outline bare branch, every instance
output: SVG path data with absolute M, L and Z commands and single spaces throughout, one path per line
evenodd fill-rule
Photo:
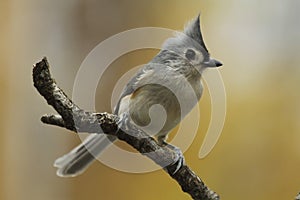
M 60 115 L 44 115 L 41 119 L 43 123 L 54 125 L 68 129 L 77 133 L 82 132 L 116 135 L 121 140 L 125 141 L 136 149 L 142 154 L 150 158 L 156 163 L 164 168 L 172 178 L 176 180 L 184 192 L 190 194 L 193 199 L 202 200 L 219 200 L 219 196 L 207 187 L 204 183 L 186 164 L 182 165 L 176 172 L 177 163 L 171 162 L 175 160 L 176 154 L 168 148 L 159 146 L 156 141 L 144 132 L 133 126 L 129 126 L 130 134 L 122 130 L 128 130 L 128 126 L 124 127 L 123 121 L 113 114 L 105 113 L 99 113 L 87 112 L 81 109 L 70 100 L 67 96 L 57 85 L 50 75 L 49 66 L 46 58 L 43 58 L 43 60 L 36 64 L 33 69 L 33 77 L 34 85 L 41 95 L 46 99 L 47 103 L 53 107 Z M 166 163 L 173 163 L 167 166 Z

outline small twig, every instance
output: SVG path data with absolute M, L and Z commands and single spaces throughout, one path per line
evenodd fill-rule
M 53 125 L 65 128 L 65 123 L 61 116 L 59 115 L 49 115 L 47 114 L 41 117 L 41 121 L 46 124 Z
M 124 129 L 122 121 L 115 115 L 107 113 L 99 113 L 87 112 L 81 109 L 70 100 L 67 96 L 57 85 L 50 75 L 49 66 L 46 58 L 45 58 L 33 67 L 33 77 L 34 85 L 39 92 L 55 110 L 60 114 L 58 115 L 44 115 L 41 119 L 43 123 L 44 123 L 66 128 L 77 133 L 82 132 L 114 135 L 131 145 L 141 153 L 151 159 L 160 166 L 164 167 L 171 177 L 176 180 L 181 187 L 183 191 L 191 195 L 193 199 L 204 200 L 219 200 L 219 196 L 207 187 L 204 183 L 187 165 L 183 165 L 174 174 L 177 164 L 172 162 L 176 156 L 174 152 L 167 148 L 159 146 L 156 141 L 144 132 L 131 125 L 129 135 Z M 173 163 L 168 165 L 166 167 L 166 163 Z

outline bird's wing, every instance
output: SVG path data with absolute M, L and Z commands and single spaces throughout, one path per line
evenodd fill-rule
M 154 72 L 157 67 L 155 64 L 151 63 L 144 65 L 136 74 L 127 84 L 123 90 L 123 91 L 120 96 L 119 100 L 114 110 L 114 114 L 118 114 L 120 108 L 120 104 L 123 98 L 128 97 L 126 96 L 131 96 L 132 93 L 137 89 L 148 82 L 153 78 L 152 76 Z

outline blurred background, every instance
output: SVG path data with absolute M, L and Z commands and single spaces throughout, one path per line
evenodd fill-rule
M 181 30 L 186 22 L 193 18 L 201 11 L 203 35 L 211 54 L 225 64 L 221 70 L 226 89 L 227 99 L 227 114 L 224 128 L 221 137 L 213 151 L 204 159 L 198 159 L 198 153 L 210 120 L 210 99 L 207 91 L 199 104 L 201 111 L 201 123 L 197 136 L 189 149 L 185 153 L 187 163 L 205 182 L 211 188 L 221 195 L 221 199 L 227 200 L 244 199 L 244 200 L 291 199 L 300 191 L 299 167 L 300 163 L 300 105 L 300 93 L 298 88 L 300 84 L 300 20 L 300 0 L 270 0 L 266 1 L 252 0 L 190 0 L 186 1 L 174 0 L 157 1 L 117 0 L 67 0 L 63 1 L 29 0 L 0 0 L 0 84 L 1 88 L 0 109 L 0 159 L 0 198 L 4 200 L 48 200 L 117 199 L 191 199 L 163 170 L 144 174 L 132 174 L 116 171 L 98 162 L 94 164 L 81 176 L 74 178 L 61 178 L 56 176 L 56 170 L 53 166 L 53 161 L 80 142 L 78 136 L 66 130 L 45 125 L 40 122 L 41 115 L 54 112 L 37 92 L 32 83 L 32 66 L 44 56 L 48 56 L 53 76 L 66 93 L 71 95 L 75 76 L 80 65 L 89 52 L 100 42 L 113 35 L 132 28 L 153 26 Z M 97 94 L 97 111 L 111 111 L 111 91 L 115 83 L 121 75 L 131 68 L 147 62 L 156 54 L 157 50 L 140 50 L 123 56 L 114 62 L 107 72 L 106 78 L 99 82 Z

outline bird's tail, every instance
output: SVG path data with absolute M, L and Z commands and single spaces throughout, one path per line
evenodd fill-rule
M 112 141 L 116 140 L 116 136 L 109 136 L 97 134 L 95 134 L 88 136 L 83 142 L 83 143 L 76 147 L 70 152 L 55 160 L 54 166 L 58 168 L 57 173 L 58 176 L 65 177 L 73 177 L 78 175 L 84 172 L 87 167 L 95 160 L 95 156 L 98 156 L 106 147 L 110 145 Z

